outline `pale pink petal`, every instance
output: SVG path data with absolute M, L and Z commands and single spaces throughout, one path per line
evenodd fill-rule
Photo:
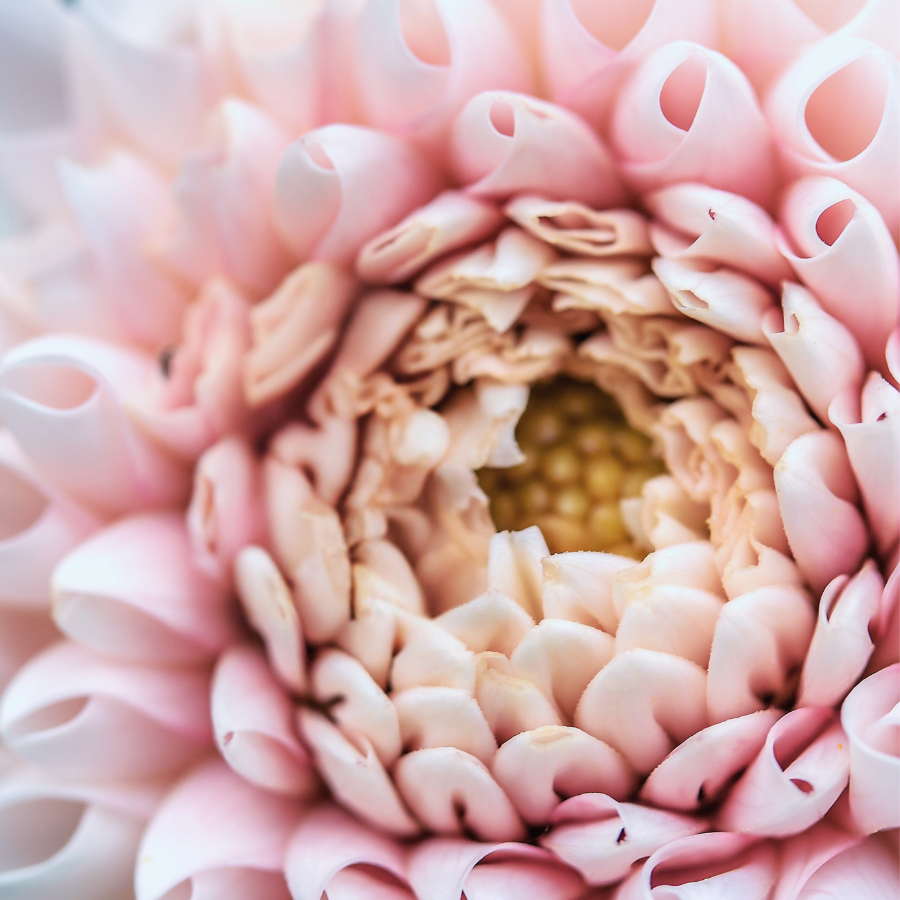
M 622 81 L 644 57 L 661 45 L 678 39 L 691 40 L 713 48 L 717 42 L 715 5 L 707 0 L 693 0 L 688 14 L 682 4 L 665 0 L 637 3 L 624 0 L 605 5 L 602 9 L 591 3 L 577 0 L 553 0 L 544 4 L 540 33 L 543 68 L 553 97 L 556 101 L 576 110 L 593 124 L 604 124 Z
M 425 611 L 425 598 L 411 565 L 404 554 L 391 541 L 381 540 L 363 541 L 354 548 L 354 561 L 352 567 L 354 611 L 357 615 L 364 614 L 373 602 L 386 601 L 414 615 L 423 615 Z
M 554 811 L 550 831 L 540 839 L 540 843 L 565 862 L 578 870 L 589 884 L 611 884 L 627 874 L 632 864 L 671 842 L 704 830 L 706 821 L 629 803 L 620 803 L 603 794 L 585 794 L 565 801 Z
M 701 181 L 713 187 L 737 193 L 765 206 L 771 202 L 774 185 L 774 160 L 767 127 L 746 77 L 730 60 L 714 51 L 687 41 L 676 41 L 653 52 L 638 68 L 620 92 L 612 122 L 612 142 L 620 157 L 623 175 L 640 192 L 682 181 Z
M 707 694 L 711 721 L 716 722 L 748 714 L 768 706 L 785 691 L 790 670 L 799 667 L 805 656 L 814 629 L 815 617 L 808 597 L 802 587 L 789 585 L 775 585 L 760 588 L 730 600 L 723 608 L 716 623 L 709 663 Z
M 552 855 L 532 845 L 520 843 L 477 843 L 459 838 L 440 838 L 421 842 L 412 853 L 409 862 L 409 880 L 420 900 L 556 900 L 574 900 L 582 895 L 584 884 L 576 874 L 553 859 Z
M 576 728 L 560 726 L 545 726 L 531 731 L 523 732 L 504 743 L 495 756 L 491 768 L 496 780 L 505 791 L 528 825 L 543 825 L 548 822 L 553 811 L 564 798 L 587 793 L 605 793 L 617 799 L 625 799 L 635 787 L 634 775 L 619 753 L 604 743 Z
M 4 605 L 20 606 L 35 609 L 46 609 L 49 605 L 49 581 L 52 570 L 58 561 L 100 525 L 97 518 L 41 479 L 9 434 L 0 431 L 0 601 Z
M 810 47 L 776 80 L 765 100 L 765 111 L 788 176 L 825 175 L 836 177 L 869 200 L 881 214 L 889 231 L 896 239 L 900 213 L 900 179 L 896 164 L 896 148 L 900 133 L 900 62 L 880 46 L 860 38 L 838 35 Z
M 44 612 L 27 609 L 11 609 L 0 607 L 0 691 L 2 691 L 28 659 L 52 642 L 59 638 L 59 634 L 49 616 Z
M 876 372 L 870 372 L 859 398 L 855 391 L 850 391 L 835 398 L 828 411 L 830 420 L 840 431 L 845 443 L 851 466 L 861 493 L 868 522 L 879 549 L 885 553 L 895 543 L 900 532 L 900 474 L 896 461 L 900 456 L 900 392 Z
M 892 569 L 886 583 L 882 597 L 878 616 L 872 635 L 876 646 L 868 667 L 869 672 L 873 672 L 900 661 L 900 564 L 897 559 L 900 554 L 900 546 L 894 550 L 891 562 Z
M 126 415 L 126 406 L 144 387 L 156 366 L 153 360 L 137 351 L 87 339 L 54 335 L 29 341 L 7 354 L 0 369 L 0 416 L 29 457 L 48 479 L 93 506 L 112 513 L 184 500 L 188 487 L 188 472 L 137 428 Z
M 316 762 L 317 769 L 330 788 L 335 798 L 356 815 L 377 828 L 399 837 L 410 837 L 419 833 L 419 825 L 407 810 L 390 776 L 386 773 L 370 743 L 363 736 L 356 736 L 351 740 L 319 713 L 305 708 L 298 711 L 298 727 Z
M 359 872 L 354 866 L 367 866 L 405 881 L 407 868 L 407 849 L 379 831 L 366 827 L 334 805 L 318 807 L 305 817 L 288 844 L 284 865 L 286 878 L 294 900 L 319 900 L 323 896 L 333 900 L 370 897 L 381 899 L 381 895 L 375 893 L 343 894 L 337 882 L 341 874 Z
M 890 333 L 896 326 L 900 301 L 900 259 L 890 234 L 879 212 L 868 200 L 836 178 L 812 176 L 795 182 L 786 192 L 781 202 L 780 223 L 783 230 L 777 237 L 779 248 L 797 274 L 814 292 L 823 309 L 841 322 L 855 335 L 870 366 L 884 371 L 884 345 Z
M 263 110 L 235 99 L 225 100 L 209 124 L 210 140 L 205 148 L 185 158 L 173 188 L 180 215 L 172 234 L 159 245 L 159 252 L 166 263 L 191 282 L 200 285 L 207 278 L 220 274 L 231 278 L 243 288 L 257 295 L 270 291 L 289 268 L 288 254 L 276 231 L 271 197 L 280 160 L 291 139 Z
M 235 585 L 245 613 L 251 624 L 263 639 L 270 665 L 284 686 L 296 693 L 304 692 L 306 688 L 306 653 L 299 616 L 290 591 L 276 564 L 265 550 L 256 546 L 247 546 L 240 551 L 235 560 Z
M 716 800 L 730 785 L 732 778 L 752 761 L 762 747 L 770 729 L 782 714 L 779 710 L 767 709 L 714 724 L 692 736 L 676 748 L 649 776 L 640 792 L 641 799 L 663 807 L 689 812 Z
M 884 588 L 884 582 L 873 561 L 869 559 L 852 579 L 846 575 L 839 576 L 827 586 L 819 602 L 817 625 L 805 660 L 801 678 L 797 705 L 828 707 L 840 702 L 862 674 L 874 648 L 869 628 L 875 624 Z
M 499 591 L 513 598 L 534 618 L 538 618 L 541 605 L 542 560 L 550 555 L 546 542 L 537 525 L 517 532 L 501 532 L 491 537 L 488 565 L 488 587 Z
M 712 832 L 685 837 L 667 844 L 655 852 L 640 869 L 627 878 L 615 896 L 616 900 L 723 900 L 767 900 L 778 875 L 778 859 L 770 842 L 759 842 L 745 835 Z
M 472 96 L 487 89 L 529 90 L 530 81 L 523 56 L 505 20 L 487 0 L 434 0 L 428 4 L 408 5 L 396 0 L 370 0 L 360 16 L 357 34 L 357 84 L 366 118 L 374 126 L 402 134 L 440 153 L 453 117 Z
M 891 333 L 886 344 L 885 352 L 885 356 L 888 367 L 895 384 L 900 382 L 900 326 Z
M 280 874 L 287 845 L 302 808 L 292 801 L 260 790 L 239 778 L 219 759 L 202 764 L 177 784 L 156 813 L 143 837 L 135 875 L 135 892 L 138 900 L 160 900 L 185 882 L 201 882 L 207 872 L 225 869 L 237 879 L 247 872 Z M 274 882 L 263 878 L 256 886 L 272 888 Z M 266 891 L 264 895 L 248 893 L 245 898 L 264 896 L 281 897 Z M 222 895 L 203 893 L 204 899 Z
M 900 755 L 897 748 L 898 718 L 900 711 L 900 665 L 895 664 L 868 677 L 849 694 L 841 709 L 841 720 L 849 738 L 850 748 L 850 807 L 855 825 L 860 831 L 867 833 L 886 828 L 897 828 L 900 823 L 900 808 L 897 803 L 897 797 L 900 792 Z
M 829 406 L 836 396 L 846 390 L 858 389 L 862 381 L 865 363 L 852 332 L 822 309 L 810 292 L 796 284 L 785 281 L 782 296 L 782 309 L 772 309 L 762 317 L 762 331 L 791 374 L 798 389 L 821 421 L 827 423 Z
M 208 705 L 209 689 L 208 673 L 189 670 L 155 668 L 107 660 L 78 645 L 66 641 L 47 649 L 25 665 L 7 687 L 0 709 L 0 730 L 7 745 L 16 753 L 61 774 L 84 779 L 139 780 L 174 772 L 198 757 L 209 747 L 211 734 Z
M 824 865 L 836 856 L 860 843 L 860 837 L 838 829 L 826 820 L 783 842 L 781 846 L 781 869 L 773 900 L 794 900 L 803 895 L 803 888 L 810 878 Z
M 425 159 L 398 138 L 359 126 L 335 124 L 312 131 L 291 145 L 283 156 L 276 179 L 275 206 L 279 231 L 296 256 L 350 263 L 365 243 L 432 198 L 440 187 L 438 177 Z
M 585 690 L 575 714 L 575 725 L 619 751 L 638 773 L 649 773 L 678 744 L 707 725 L 706 697 L 706 674 L 699 666 L 682 658 L 650 650 L 636 649 L 618 655 L 598 673 Z
M 450 251 L 487 238 L 503 221 L 498 209 L 492 204 L 458 191 L 445 191 L 430 203 L 412 213 L 397 225 L 373 239 L 362 248 L 356 260 L 356 273 L 365 281 L 380 283 L 395 283 L 405 281 L 435 259 Z
M 403 648 L 396 655 L 391 666 L 390 679 L 394 691 L 401 691 L 420 686 L 440 686 L 461 689 L 474 696 L 476 684 L 476 665 L 475 654 L 460 640 L 429 620 L 421 619 L 408 629 Z
M 605 146 L 583 121 L 568 110 L 526 95 L 503 91 L 489 91 L 472 98 L 457 117 L 453 131 L 453 169 L 468 193 L 477 196 L 504 199 L 516 194 L 537 193 L 551 200 L 573 200 L 600 207 L 616 206 L 626 200 L 626 193 L 618 180 L 612 158 Z
M 491 651 L 511 656 L 518 645 L 534 626 L 534 622 L 524 609 L 509 596 L 494 588 L 475 599 L 444 613 L 434 621 L 476 653 Z
M 790 270 L 776 245 L 774 223 L 765 210 L 745 197 L 716 189 L 699 182 L 673 185 L 650 193 L 643 198 L 643 202 L 656 218 L 649 228 L 655 250 L 664 257 L 683 260 L 699 259 L 723 264 L 745 272 L 774 287 L 790 275 Z
M 262 498 L 262 485 L 260 465 L 247 441 L 235 436 L 229 436 L 215 444 L 200 457 L 194 471 L 194 484 L 186 519 L 195 565 L 207 575 L 227 583 L 231 580 L 233 563 L 240 550 L 263 540 L 266 528 Z
M 814 590 L 821 591 L 837 575 L 853 570 L 859 565 L 868 546 L 869 538 L 864 521 L 856 507 L 857 489 L 843 441 L 832 432 L 820 431 L 806 434 L 794 440 L 785 451 L 775 468 L 775 484 L 788 541 L 798 566 Z
M 66 557 L 55 570 L 52 583 L 55 620 L 63 632 L 95 650 L 126 659 L 167 663 L 206 660 L 229 644 L 235 634 L 234 613 L 224 587 L 203 576 L 192 564 L 190 544 L 182 516 L 176 513 L 155 513 L 126 518 L 98 532 Z
M 440 833 L 459 834 L 464 828 L 485 841 L 519 840 L 525 836 L 525 828 L 509 799 L 491 775 L 486 766 L 474 757 L 456 748 L 443 747 L 418 750 L 402 756 L 395 767 L 394 776 L 401 794 L 420 820 L 429 828 Z

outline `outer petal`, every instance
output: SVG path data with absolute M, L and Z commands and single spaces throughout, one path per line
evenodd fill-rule
M 711 186 L 741 194 L 766 207 L 771 201 L 774 187 L 774 163 L 767 128 L 748 81 L 738 68 L 722 55 L 687 41 L 678 41 L 656 50 L 642 63 L 620 92 L 612 122 L 612 141 L 621 158 L 624 176 L 640 192 L 681 181 L 701 181 Z
M 54 619 L 65 633 L 99 652 L 134 660 L 170 663 L 181 663 L 207 659 L 225 647 L 236 633 L 232 609 L 224 588 L 203 576 L 192 564 L 190 543 L 182 517 L 175 513 L 154 513 L 123 519 L 84 542 L 60 563 L 53 575 Z
M 221 760 L 211 760 L 197 768 L 177 784 L 155 815 L 143 837 L 135 877 L 135 892 L 138 900 L 160 900 L 178 885 L 187 881 L 202 898 L 224 896 L 209 890 L 216 883 L 220 889 L 231 879 L 244 883 L 245 890 L 236 897 L 247 899 L 264 896 L 277 900 L 287 899 L 281 870 L 287 843 L 299 817 L 300 807 L 292 802 L 262 791 L 239 778 Z

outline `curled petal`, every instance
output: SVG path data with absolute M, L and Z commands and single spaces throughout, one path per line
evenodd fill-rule
M 365 738 L 357 735 L 352 741 L 320 714 L 307 709 L 301 709 L 298 714 L 298 727 L 316 762 L 316 767 L 336 798 L 356 815 L 377 828 L 399 837 L 410 837 L 419 833 L 419 826 L 409 814 L 392 781 L 382 766 L 374 750 Z
M 889 231 L 896 239 L 900 217 L 900 177 L 896 168 L 895 150 L 900 134 L 900 62 L 878 45 L 856 37 L 837 35 L 811 47 L 781 74 L 766 97 L 765 112 L 773 132 L 785 167 L 790 175 L 823 175 L 837 178 L 867 198 L 880 212 Z
M 336 807 L 329 805 L 316 808 L 305 818 L 290 839 L 285 860 L 285 875 L 293 897 L 297 900 L 319 900 L 323 896 L 330 897 L 329 884 L 335 889 L 334 898 L 349 896 L 339 891 L 340 876 L 349 871 L 355 873 L 354 866 L 369 866 L 405 881 L 407 868 L 407 851 L 403 846 L 374 829 L 368 828 Z M 351 896 L 381 896 L 361 893 Z
M 188 882 L 188 889 L 206 896 L 229 896 L 222 892 L 230 880 L 246 883 L 247 892 L 238 897 L 268 896 L 278 900 L 287 897 L 281 872 L 285 850 L 300 813 L 300 807 L 292 801 L 260 790 L 237 776 L 219 759 L 203 763 L 176 785 L 156 813 L 143 837 L 135 875 L 135 892 L 138 900 L 160 900 L 179 885 Z M 219 891 L 203 891 L 204 884 Z
M 900 665 L 895 664 L 871 675 L 854 688 L 845 700 L 841 710 L 841 720 L 850 742 L 850 807 L 855 825 L 861 831 L 869 833 L 886 828 L 897 828 L 900 820 L 896 799 L 900 786 L 900 757 L 897 750 L 896 737 L 900 707 Z
M 654 249 L 665 258 L 680 260 L 703 260 L 724 265 L 747 273 L 775 288 L 791 273 L 776 244 L 775 225 L 766 211 L 743 196 L 719 190 L 702 183 L 684 183 L 671 186 L 649 193 L 642 200 L 657 219 L 649 226 Z
M 687 41 L 677 41 L 652 52 L 640 65 L 620 92 L 612 122 L 613 143 L 621 159 L 623 174 L 637 190 L 644 191 L 682 181 L 703 182 L 715 188 L 738 193 L 766 207 L 771 201 L 774 188 L 774 160 L 767 127 L 747 78 L 730 60 L 718 53 Z
M 648 555 L 640 562 L 619 571 L 614 577 L 612 589 L 613 600 L 617 614 L 621 616 L 631 602 L 637 601 L 657 588 L 663 586 L 682 588 L 701 591 L 722 597 L 720 578 L 716 568 L 714 548 L 708 541 L 694 541 L 680 546 L 658 550 Z
M 619 754 L 606 744 L 576 728 L 561 726 L 544 726 L 534 730 L 520 733 L 503 744 L 493 760 L 492 772 L 526 822 L 531 825 L 542 825 L 548 822 L 553 811 L 564 798 L 585 793 L 606 793 L 617 799 L 628 797 L 633 789 L 635 780 L 632 771 Z
M 884 345 L 896 325 L 900 303 L 900 259 L 890 234 L 879 212 L 868 200 L 836 178 L 813 176 L 799 180 L 789 187 L 781 201 L 780 222 L 783 230 L 777 237 L 779 248 L 798 276 L 815 294 L 823 309 L 847 327 L 856 338 L 870 367 L 884 371 Z
M 816 628 L 804 662 L 797 705 L 828 707 L 840 702 L 862 673 L 874 649 L 869 629 L 875 622 L 880 608 L 884 582 L 873 561 L 868 560 L 859 572 L 851 578 L 846 575 L 839 576 L 827 586 L 819 602 Z
M 296 737 L 293 725 L 293 709 L 287 694 L 274 678 L 262 653 L 253 646 L 241 645 L 230 649 L 219 658 L 214 674 L 211 695 L 212 719 L 217 748 L 230 767 L 248 782 L 269 791 L 289 796 L 304 796 L 313 792 L 318 785 L 309 756 Z
M 860 350 L 852 333 L 836 319 L 825 312 L 808 291 L 796 284 L 785 283 L 782 296 L 782 310 L 774 309 L 765 314 L 762 321 L 762 331 L 791 374 L 799 390 L 822 422 L 828 422 L 828 409 L 833 399 L 845 390 L 858 389 L 863 377 L 864 363 Z
M 412 213 L 388 231 L 374 238 L 361 249 L 356 261 L 356 272 L 364 281 L 380 283 L 398 283 L 408 279 L 434 260 L 448 252 L 487 238 L 502 222 L 502 215 L 493 204 L 458 191 L 445 191 L 428 204 Z
M 603 794 L 584 794 L 565 801 L 553 812 L 550 831 L 540 839 L 541 845 L 549 849 L 559 858 L 579 871 L 589 884 L 612 884 L 627 874 L 632 864 L 671 842 L 703 830 L 706 824 L 702 820 L 628 803 L 620 803 Z
M 812 707 L 791 711 L 772 727 L 759 754 L 732 790 L 719 815 L 719 823 L 723 829 L 760 835 L 783 837 L 803 831 L 823 817 L 847 785 L 850 771 L 850 753 L 846 736 L 832 710 Z
M 464 827 L 485 841 L 521 840 L 525 834 L 524 826 L 509 799 L 485 766 L 474 757 L 458 749 L 445 747 L 418 750 L 401 757 L 395 768 L 395 779 L 402 794 L 419 819 L 432 830 L 447 834 L 459 834 Z
M 885 553 L 895 543 L 900 532 L 900 473 L 895 463 L 900 453 L 900 393 L 877 373 L 873 372 L 868 376 L 858 401 L 855 390 L 836 397 L 829 409 L 829 418 L 841 433 L 862 498 L 868 522 L 879 549 Z
M 508 657 L 512 656 L 516 648 L 534 626 L 534 622 L 518 603 L 496 589 L 491 589 L 479 597 L 444 613 L 435 621 L 475 653 L 487 651 L 500 653 Z
M 352 566 L 354 612 L 358 615 L 366 613 L 373 602 L 385 601 L 416 615 L 423 615 L 425 608 L 425 598 L 411 565 L 401 551 L 391 541 L 381 540 L 364 541 L 354 549 L 354 562 Z
M 125 405 L 143 389 L 156 365 L 150 358 L 136 351 L 84 338 L 50 336 L 26 342 L 7 354 L 0 369 L 0 415 L 28 456 L 49 479 L 85 502 L 106 511 L 119 513 L 136 508 L 177 502 L 185 498 L 188 485 L 187 471 L 128 420 Z
M 857 569 L 870 542 L 864 521 L 854 504 L 857 498 L 857 488 L 843 441 L 832 432 L 820 431 L 800 436 L 786 449 L 775 469 L 775 484 L 788 541 L 798 566 L 814 590 L 821 591 L 837 575 Z
M 400 140 L 373 130 L 354 125 L 334 124 L 312 131 L 291 145 L 284 154 L 276 177 L 275 202 L 277 224 L 284 239 L 296 256 L 350 263 L 366 242 L 433 197 L 439 186 L 437 177 L 428 162 Z
M 505 91 L 489 91 L 472 98 L 456 119 L 453 132 L 453 169 L 469 195 L 506 199 L 515 194 L 539 193 L 551 200 L 573 200 L 600 207 L 613 207 L 626 199 L 626 194 L 617 177 L 611 155 L 597 136 L 582 120 L 567 110 L 529 96 Z
M 518 532 L 501 532 L 491 537 L 488 565 L 488 587 L 504 593 L 516 600 L 526 612 L 537 618 L 541 604 L 540 594 L 542 574 L 541 570 L 542 560 L 550 555 L 546 542 L 538 527 L 532 526 Z
M 46 610 L 49 605 L 49 582 L 52 570 L 60 559 L 98 527 L 99 523 L 95 517 L 41 479 L 8 433 L 0 433 L 0 568 L 0 604 Z
M 761 588 L 730 600 L 722 609 L 716 624 L 709 661 L 707 690 L 710 719 L 716 722 L 748 714 L 769 705 L 766 701 L 782 697 L 785 691 L 791 688 L 788 678 L 796 672 L 805 656 L 814 628 L 815 618 L 808 598 L 802 588 L 788 585 L 777 585 Z
M 743 274 L 702 261 L 660 258 L 653 261 L 653 270 L 668 291 L 676 308 L 685 315 L 734 338 L 747 343 L 763 343 L 764 339 L 761 321 L 773 302 L 770 293 L 755 280 Z
M 403 4 L 397 0 L 369 0 L 360 18 L 357 34 L 357 83 L 367 120 L 377 127 L 399 132 L 439 153 L 454 116 L 469 98 L 487 89 L 528 90 L 529 80 L 521 51 L 505 20 L 487 0 L 439 0 L 416 7 Z
M 333 347 L 338 338 L 342 324 L 356 293 L 354 281 L 337 266 L 329 263 L 313 262 L 300 267 L 284 280 L 275 292 L 251 311 L 250 320 L 253 336 L 253 345 L 243 362 L 244 391 L 250 406 L 258 406 L 288 392 L 301 383 Z
M 64 633 L 100 652 L 137 661 L 181 663 L 207 659 L 229 644 L 235 633 L 233 614 L 225 588 L 202 575 L 192 564 L 191 549 L 183 517 L 176 513 L 155 513 L 126 518 L 98 532 L 66 557 L 55 570 L 52 583 L 54 619 Z
M 564 251 L 578 255 L 602 257 L 627 254 L 649 255 L 652 251 L 646 220 L 640 214 L 628 209 L 593 209 L 583 203 L 571 200 L 556 201 L 539 196 L 524 196 L 513 198 L 504 209 L 506 215 L 535 237 Z
M 754 759 L 764 744 L 768 732 L 781 715 L 779 710 L 767 709 L 714 724 L 692 736 L 679 746 L 651 773 L 641 790 L 641 799 L 666 808 L 689 812 L 716 800 L 728 787 L 732 778 Z
M 189 670 L 152 668 L 107 660 L 74 643 L 59 643 L 32 659 L 14 678 L 4 694 L 0 717 L 0 730 L 7 745 L 18 754 L 62 774 L 75 777 L 113 780 L 144 779 L 177 770 L 207 748 L 210 736 L 208 705 L 209 680 L 207 674 Z
M 412 627 L 400 652 L 395 656 L 391 667 L 390 680 L 395 691 L 401 691 L 420 686 L 440 686 L 461 689 L 474 696 L 475 691 L 475 656 L 463 642 L 429 620 L 422 620 Z
M 706 674 L 699 666 L 679 657 L 644 649 L 634 649 L 618 655 L 595 676 L 584 692 L 575 713 L 575 725 L 619 751 L 638 773 L 649 773 L 678 744 L 706 726 Z

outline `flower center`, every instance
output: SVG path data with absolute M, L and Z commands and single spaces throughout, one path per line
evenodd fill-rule
M 516 429 L 516 438 L 526 458 L 521 464 L 507 469 L 485 468 L 477 472 L 480 485 L 490 499 L 490 513 L 498 530 L 520 530 L 534 524 L 540 527 L 552 553 L 576 551 L 603 551 L 640 558 L 645 554 L 631 538 L 623 520 L 620 500 L 639 496 L 645 481 L 666 471 L 662 461 L 653 453 L 650 439 L 629 426 L 614 399 L 591 384 L 560 376 L 548 383 L 533 385 L 526 409 Z

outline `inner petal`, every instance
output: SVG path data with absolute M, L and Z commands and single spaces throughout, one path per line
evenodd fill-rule
M 611 3 L 598 3 L 594 0 L 570 0 L 573 11 L 582 24 L 595 38 L 608 47 L 618 51 L 623 49 L 643 27 L 655 4 L 655 0 L 621 0 Z
M 77 828 L 85 809 L 85 804 L 75 801 L 47 797 L 33 799 L 5 807 L 0 812 L 0 872 L 7 872 L 39 864 L 51 858 L 66 846 Z

